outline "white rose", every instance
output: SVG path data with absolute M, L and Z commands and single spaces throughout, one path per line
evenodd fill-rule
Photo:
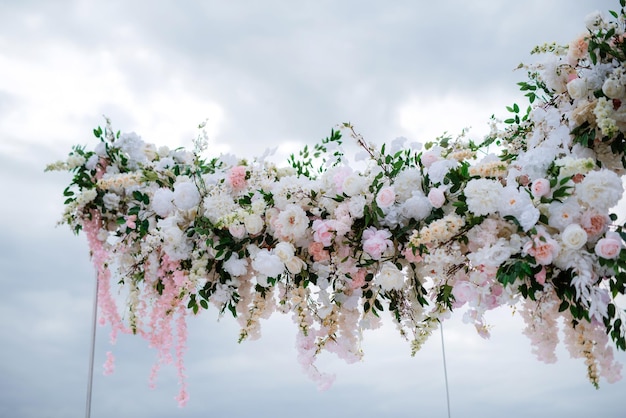
M 602 87 L 602 91 L 608 98 L 613 99 L 620 99 L 624 97 L 625 87 L 620 81 L 613 78 L 607 78 L 604 83 Z
M 281 241 L 276 245 L 274 249 L 274 253 L 278 256 L 283 263 L 287 262 L 290 258 L 294 257 L 295 249 L 293 245 L 289 242 Z
M 570 96 L 574 99 L 581 99 L 586 98 L 588 94 L 588 90 L 587 81 L 585 78 L 575 78 L 567 83 L 567 90 Z
M 579 225 L 574 223 L 567 226 L 561 235 L 561 239 L 565 247 L 575 250 L 579 249 L 586 244 L 588 237 L 587 232 Z
M 304 261 L 299 258 L 300 257 L 293 256 L 285 262 L 285 266 L 291 274 L 299 274 L 305 266 L 306 265 Z
M 396 267 L 393 263 L 389 262 L 385 262 L 381 268 L 376 280 L 383 290 L 387 291 L 394 290 L 400 290 L 404 285 L 404 276 L 403 272 Z
M 244 217 L 243 223 L 249 235 L 256 235 L 260 233 L 264 226 L 264 222 L 260 215 L 254 214 L 250 214 Z
M 366 182 L 365 178 L 355 173 L 353 173 L 345 178 L 342 185 L 342 189 L 345 194 L 349 196 L 353 196 L 358 195 L 362 193 L 366 186 Z

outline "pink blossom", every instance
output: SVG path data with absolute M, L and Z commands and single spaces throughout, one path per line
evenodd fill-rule
M 235 191 L 240 191 L 246 187 L 247 181 L 246 176 L 247 178 L 247 170 L 245 166 L 235 166 L 231 168 L 228 174 L 227 181 Z
M 396 196 L 394 188 L 391 186 L 383 187 L 378 193 L 376 197 L 376 202 L 380 208 L 387 208 L 395 203 Z
M 454 307 L 458 308 L 475 297 L 476 295 L 476 289 L 475 285 L 465 280 L 460 280 L 455 283 L 452 289 L 452 294 L 455 299 Z
M 605 238 L 600 239 L 596 244 L 595 248 L 595 252 L 599 257 L 607 259 L 613 259 L 618 257 L 621 251 L 622 247 L 622 243 L 621 239 L 617 233 L 610 233 L 612 232 L 606 234 Z
M 308 250 L 315 262 L 318 262 L 328 260 L 330 256 L 329 252 L 324 248 L 324 244 L 320 242 L 314 242 L 309 243 Z
M 406 247 L 402 252 L 402 254 L 408 262 L 413 263 L 418 263 L 422 261 L 423 259 L 418 251 L 410 247 Z
M 445 197 L 444 189 L 443 189 L 439 187 L 438 188 L 434 188 L 429 191 L 428 195 L 428 199 L 431 204 L 434 208 L 441 208 L 445 202 L 446 198 Z
M 352 289 L 356 289 L 360 288 L 365 285 L 365 281 L 366 271 L 365 269 L 359 269 L 356 273 L 352 275 L 352 280 L 350 284 L 350 285 Z
M 545 266 L 542 266 L 541 270 L 537 273 L 534 276 L 534 277 L 537 282 L 538 283 L 542 285 L 545 284 L 547 272 Z
M 363 249 L 373 260 L 379 260 L 387 249 L 393 247 L 393 243 L 389 238 L 391 237 L 391 233 L 387 229 L 379 230 L 373 227 L 370 227 L 363 232 Z
M 542 228 L 538 228 L 538 232 L 532 239 L 525 244 L 523 249 L 526 254 L 533 256 L 538 264 L 543 265 L 549 265 L 557 255 L 559 251 L 559 244 Z
M 106 352 L 106 360 L 103 366 L 103 374 L 106 375 L 110 375 L 114 372 L 115 364 L 115 359 L 111 351 Z
M 313 238 L 315 241 L 323 244 L 323 246 L 327 247 L 331 245 L 334 235 L 332 231 L 330 221 L 320 220 L 319 219 L 314 221 L 312 225 L 313 233 Z
M 531 189 L 533 196 L 538 197 L 542 197 L 547 195 L 550 191 L 550 183 L 547 179 L 543 178 L 539 178 L 532 182 Z
M 137 215 L 126 215 L 125 217 L 124 215 L 125 222 L 125 227 L 132 229 L 135 229 L 136 227 L 136 223 Z

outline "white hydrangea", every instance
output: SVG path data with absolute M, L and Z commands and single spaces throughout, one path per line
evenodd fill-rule
M 417 191 L 413 193 L 412 197 L 408 199 L 401 205 L 400 210 L 401 214 L 407 219 L 411 219 L 420 220 L 426 218 L 432 211 L 433 207 L 428 198 L 420 191 Z
M 173 198 L 175 206 L 181 210 L 189 210 L 195 207 L 197 207 L 200 202 L 201 197 L 197 187 L 193 182 L 187 179 L 188 180 L 179 181 L 174 185 Z
M 117 210 L 121 199 L 119 195 L 115 193 L 105 193 L 103 197 L 103 201 L 104 205 L 107 210 Z
M 169 216 L 173 212 L 175 208 L 173 203 L 174 195 L 172 190 L 165 188 L 158 188 L 154 193 L 150 203 L 153 211 L 160 217 L 165 218 Z

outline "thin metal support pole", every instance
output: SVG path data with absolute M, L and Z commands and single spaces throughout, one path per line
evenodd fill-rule
M 89 362 L 88 376 L 86 400 L 86 406 L 85 417 L 90 418 L 91 414 L 92 386 L 93 388 L 94 360 L 96 336 L 97 315 L 97 311 L 98 283 L 98 279 L 96 274 L 94 297 L 93 300 L 91 339 Z
M 451 418 L 450 397 L 449 392 L 448 376 L 447 371 L 446 357 L 444 339 L 443 328 L 443 324 L 441 321 L 440 323 L 441 343 L 442 349 L 443 365 L 445 382 L 446 394 L 447 410 L 448 418 Z

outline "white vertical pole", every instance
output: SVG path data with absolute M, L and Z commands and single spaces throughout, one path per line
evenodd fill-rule
M 443 328 L 443 324 L 441 321 L 440 323 L 441 341 L 442 351 L 443 363 L 445 383 L 446 393 L 447 410 L 448 418 L 451 418 L 449 388 L 447 371 L 446 358 L 444 340 Z
M 95 348 L 96 336 L 97 314 L 97 310 L 98 288 L 98 278 L 96 272 L 95 288 L 93 301 L 91 339 L 89 362 L 88 376 L 86 400 L 86 408 L 85 417 L 90 418 L 91 414 L 91 409 L 92 389 L 93 383 L 94 361 Z

